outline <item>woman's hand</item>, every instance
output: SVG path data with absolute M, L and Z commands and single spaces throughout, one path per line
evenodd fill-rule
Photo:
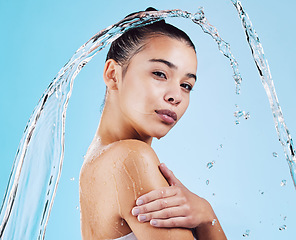
M 166 228 L 174 227 L 195 228 L 202 225 L 211 225 L 217 221 L 215 214 L 210 204 L 204 199 L 191 192 L 174 176 L 173 172 L 168 169 L 165 164 L 161 163 L 159 167 L 163 175 L 171 186 L 152 191 L 138 198 L 136 202 L 137 206 L 132 209 L 132 214 L 137 217 L 140 222 L 145 222 L 150 221 L 151 226 L 160 227 L 168 227 Z

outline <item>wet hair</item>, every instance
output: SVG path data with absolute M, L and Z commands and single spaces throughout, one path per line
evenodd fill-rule
M 144 48 L 146 40 L 159 36 L 165 36 L 173 38 L 182 41 L 195 50 L 195 46 L 187 34 L 181 30 L 172 25 L 168 24 L 163 20 L 147 25 L 140 27 L 134 28 L 127 31 L 114 41 L 112 43 L 108 52 L 106 60 L 111 59 L 115 60 L 119 65 L 123 67 L 123 77 L 126 72 L 129 63 L 132 57 L 138 53 Z M 148 11 L 158 11 L 155 9 L 150 7 L 145 10 Z M 134 14 L 134 13 L 127 15 L 127 17 Z

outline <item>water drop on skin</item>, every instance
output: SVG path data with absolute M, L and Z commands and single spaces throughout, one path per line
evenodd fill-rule
M 212 224 L 213 227 L 217 221 L 216 219 L 213 219 Z

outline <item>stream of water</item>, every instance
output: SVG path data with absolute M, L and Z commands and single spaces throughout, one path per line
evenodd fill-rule
M 246 39 L 249 45 L 257 68 L 260 76 L 261 81 L 267 95 L 270 105 L 272 112 L 276 130 L 280 142 L 283 147 L 284 151 L 290 170 L 291 176 L 296 189 L 296 160 L 295 151 L 292 138 L 286 125 L 280 105 L 277 96 L 274 85 L 269 66 L 267 59 L 265 57 L 263 48 L 259 38 L 253 26 L 248 15 L 245 11 L 240 1 L 235 0 L 231 0 L 233 4 L 237 10 L 243 26 L 246 35 Z

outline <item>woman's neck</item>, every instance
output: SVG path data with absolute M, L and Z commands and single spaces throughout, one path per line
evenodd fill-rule
M 150 145 L 151 145 L 153 137 L 139 134 L 135 128 L 129 123 L 125 120 L 123 115 L 118 111 L 117 111 L 112 108 L 108 107 L 104 107 L 99 125 L 96 134 L 96 139 L 99 138 L 102 145 L 108 145 L 114 142 L 122 140 L 130 139 L 134 139 L 139 140 L 145 142 Z

